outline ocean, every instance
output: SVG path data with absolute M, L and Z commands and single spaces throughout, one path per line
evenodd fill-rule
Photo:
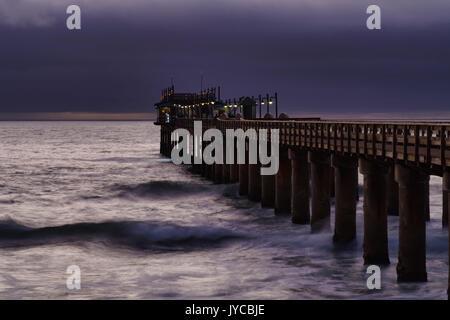
M 216 185 L 198 175 L 190 173 L 188 167 L 175 165 L 159 155 L 159 128 L 151 122 L 37 122 L 0 122 L 0 299 L 447 299 L 448 271 L 448 245 L 447 230 L 441 227 L 442 205 L 441 178 L 432 176 L 430 184 L 431 220 L 427 225 L 427 259 L 428 283 L 397 284 L 395 267 L 397 262 L 398 234 L 398 217 L 388 218 L 390 265 L 382 268 L 381 290 L 369 290 L 366 285 L 367 273 L 362 259 L 363 211 L 363 177 L 359 175 L 360 195 L 357 210 L 357 241 L 345 249 L 333 245 L 331 232 L 311 234 L 309 226 L 293 225 L 288 216 L 276 217 L 271 209 L 262 209 L 259 204 L 238 195 L 238 184 Z M 78 266 L 80 271 L 80 289 L 71 290 L 66 286 L 68 266 Z M 332 206 L 332 225 L 334 220 L 334 210 Z

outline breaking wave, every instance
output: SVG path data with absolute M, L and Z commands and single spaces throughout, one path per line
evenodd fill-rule
M 215 247 L 220 245 L 227 240 L 243 238 L 243 235 L 220 227 L 200 226 L 183 226 L 153 222 L 139 221 L 115 221 L 95 223 L 79 223 L 48 227 L 32 228 L 20 224 L 11 219 L 0 221 L 0 248 L 20 247 L 77 242 L 101 242 L 108 245 L 128 247 L 139 250 L 169 251 L 190 250 Z
M 193 183 L 180 181 L 151 181 L 151 182 L 134 185 L 114 185 L 111 189 L 114 191 L 118 192 L 117 196 L 122 197 L 132 196 L 141 197 L 172 198 L 209 191 L 211 187 L 210 185 Z

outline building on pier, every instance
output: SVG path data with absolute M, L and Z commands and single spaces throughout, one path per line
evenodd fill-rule
M 246 119 L 256 119 L 256 102 L 253 98 L 247 97 L 243 97 L 237 100 L 229 100 L 225 102 L 220 99 L 220 87 L 203 90 L 199 93 L 176 93 L 173 85 L 161 91 L 161 100 L 154 104 L 158 114 L 155 124 L 158 125 L 169 123 L 178 118 L 216 118 L 224 114 L 229 118 L 234 118 L 239 112 Z
M 212 88 L 203 90 L 199 93 L 176 93 L 173 85 L 166 89 L 162 90 L 161 95 L 161 101 L 154 103 L 158 113 L 157 121 L 154 123 L 158 125 L 168 123 L 177 118 L 211 118 L 224 107 L 220 100 L 220 88 Z

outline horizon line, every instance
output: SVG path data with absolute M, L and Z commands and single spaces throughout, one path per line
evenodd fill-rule
M 21 113 L 17 112 L 18 113 L 0 113 L 0 121 L 156 121 L 156 114 L 148 112 L 123 113 L 115 112 L 113 113 L 103 112 L 25 112 Z
M 157 117 L 156 112 L 136 112 L 130 113 L 110 112 L 112 113 L 104 112 L 26 112 L 4 113 L 0 112 L 0 121 L 155 121 Z M 297 112 L 289 114 L 288 115 L 293 118 L 300 117 L 308 118 L 309 117 L 319 117 L 325 120 L 385 120 L 389 121 L 408 120 L 450 120 L 450 112 L 412 112 L 407 114 L 400 112 L 380 112 L 366 113 L 344 112 L 337 113 L 325 112 Z

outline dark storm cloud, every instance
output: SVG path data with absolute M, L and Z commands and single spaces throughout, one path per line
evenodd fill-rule
M 396 1 L 395 5 L 387 1 L 376 1 L 382 8 L 382 31 L 370 31 L 365 28 L 367 1 L 283 1 L 276 2 L 249 0 L 243 4 L 237 1 L 115 1 L 78 1 L 82 11 L 82 31 L 70 32 L 65 27 L 67 1 L 45 0 L 41 2 L 0 0 L 0 80 L 1 112 L 47 112 L 70 111 L 99 112 L 148 112 L 159 97 L 160 89 L 168 85 L 173 77 L 177 89 L 185 91 L 198 90 L 200 86 L 200 74 L 204 72 L 206 85 L 222 85 L 224 97 L 250 95 L 278 90 L 282 108 L 292 113 L 301 111 L 330 112 L 443 111 L 448 109 L 450 98 L 450 19 L 449 1 Z

